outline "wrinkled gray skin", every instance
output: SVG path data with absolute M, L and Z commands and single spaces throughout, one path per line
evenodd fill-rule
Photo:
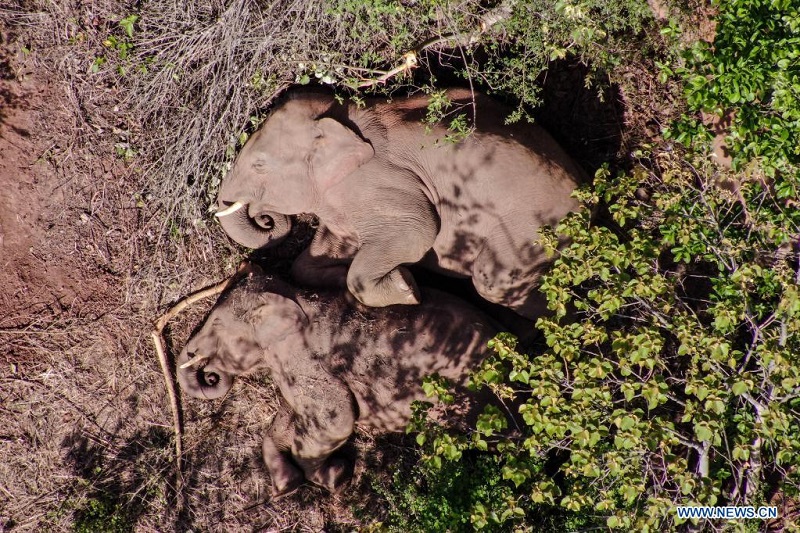
M 422 123 L 428 101 L 425 95 L 391 101 L 368 99 L 364 108 L 338 103 L 329 95 L 301 94 L 278 107 L 246 144 L 220 189 L 219 210 L 241 201 L 246 206 L 235 213 L 220 217 L 224 230 L 236 241 L 253 249 L 279 242 L 290 230 L 289 214 L 316 213 L 321 225 L 310 247 L 297 259 L 291 272 L 299 283 L 315 286 L 346 286 L 359 301 L 371 307 L 419 303 L 419 291 L 406 265 L 420 262 L 427 267 L 452 276 L 471 278 L 481 297 L 535 319 L 541 310 L 537 291 L 532 291 L 548 261 L 540 248 L 532 245 L 542 225 L 554 225 L 580 205 L 569 196 L 585 175 L 542 128 L 527 124 L 503 125 L 508 112 L 483 94 L 474 95 L 462 89 L 448 92 L 457 110 L 471 117 L 477 112 L 476 130 L 458 145 L 444 140 L 449 132 L 439 124 L 427 134 Z
M 492 320 L 459 299 L 441 292 L 425 290 L 422 304 L 418 307 L 396 306 L 380 309 L 363 307 L 341 290 L 322 292 L 302 291 L 258 271 L 222 296 L 198 332 L 192 336 L 178 357 L 178 367 L 199 354 L 208 358 L 197 366 L 178 370 L 179 383 L 186 393 L 197 398 L 219 398 L 228 392 L 236 375 L 259 368 L 268 369 L 283 398 L 283 405 L 266 434 L 262 450 L 276 496 L 293 490 L 306 479 L 336 492 L 350 477 L 350 461 L 332 454 L 344 444 L 353 433 L 355 425 L 382 432 L 402 430 L 410 420 L 412 401 L 425 398 L 420 386 L 423 377 L 435 372 L 462 385 L 468 371 L 482 359 L 487 341 L 498 331 Z M 460 408 L 463 415 L 475 414 L 478 402 L 472 396 Z

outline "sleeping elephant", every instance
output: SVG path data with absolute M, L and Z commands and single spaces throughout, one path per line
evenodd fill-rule
M 487 341 L 498 331 L 492 320 L 461 300 L 442 292 L 424 290 L 422 304 L 417 307 L 398 306 L 381 309 L 362 307 L 341 289 L 324 292 L 301 291 L 260 271 L 251 275 L 222 296 L 199 330 L 191 337 L 177 359 L 179 384 L 186 393 L 196 398 L 217 398 L 229 392 L 234 376 L 259 368 L 268 369 L 281 394 L 283 405 L 264 437 L 263 452 L 276 495 L 291 491 L 307 480 L 336 492 L 349 479 L 352 463 L 334 454 L 351 436 L 356 425 L 383 432 L 402 430 L 410 420 L 412 401 L 425 398 L 420 385 L 423 377 L 434 372 L 463 386 L 469 370 L 482 359 Z M 466 395 L 457 412 L 474 416 L 482 402 L 473 395 Z
M 570 195 L 584 176 L 580 169 L 542 128 L 526 124 L 503 125 L 508 112 L 486 96 L 455 89 L 447 94 L 457 110 L 477 117 L 472 133 L 457 144 L 446 139 L 450 132 L 443 125 L 423 126 L 428 100 L 424 95 L 390 102 L 368 98 L 364 107 L 339 102 L 330 95 L 300 94 L 278 107 L 247 142 L 220 188 L 217 216 L 230 238 L 253 249 L 279 242 L 290 230 L 289 214 L 314 213 L 321 224 L 309 248 L 298 257 L 291 272 L 298 282 L 315 286 L 346 286 L 359 301 L 372 307 L 419 303 L 419 290 L 406 265 L 417 263 L 447 275 L 470 278 L 481 296 L 532 319 L 538 315 L 537 281 L 549 261 L 540 247 L 533 244 L 542 225 L 555 225 L 580 204 Z

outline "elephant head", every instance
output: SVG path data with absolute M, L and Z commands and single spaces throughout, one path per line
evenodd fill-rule
M 254 282 L 253 275 L 222 297 L 200 328 L 189 340 L 180 353 L 176 362 L 178 369 L 177 375 L 181 388 L 190 396 L 203 399 L 214 399 L 224 396 L 232 386 L 234 377 L 263 366 L 278 366 L 277 359 L 285 352 L 291 353 L 291 343 L 302 342 L 300 330 L 307 325 L 307 318 L 298 304 L 290 298 L 267 290 L 282 289 L 285 285 L 277 280 L 259 275 Z
M 374 156 L 373 147 L 355 132 L 334 118 L 321 116 L 327 109 L 321 98 L 307 95 L 290 101 L 271 114 L 260 129 L 248 140 L 222 184 L 218 199 L 218 216 L 224 229 L 232 239 L 247 247 L 256 248 L 276 244 L 287 235 L 291 227 L 288 215 L 317 212 L 325 192 Z M 327 108 L 331 105 L 327 97 Z

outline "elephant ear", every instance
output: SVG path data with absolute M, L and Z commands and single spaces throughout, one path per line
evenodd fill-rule
M 353 131 L 334 119 L 326 117 L 316 120 L 317 133 L 309 162 L 311 166 L 311 174 L 319 187 L 323 191 L 333 186 L 371 159 L 374 155 L 374 151 L 371 145 L 362 139 Z
M 308 317 L 299 305 L 292 299 L 273 293 L 266 293 L 259 295 L 260 305 L 246 313 L 243 318 L 255 328 L 257 342 L 264 348 L 279 343 L 291 335 L 300 335 L 302 331 L 308 324 Z

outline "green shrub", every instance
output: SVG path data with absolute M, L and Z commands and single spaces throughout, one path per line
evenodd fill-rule
M 520 104 L 511 120 L 527 116 L 526 109 L 540 104 L 539 93 L 542 74 L 546 71 L 550 61 L 572 57 L 587 62 L 596 70 L 607 71 L 635 56 L 642 57 L 644 50 L 631 51 L 631 43 L 639 40 L 653 21 L 647 2 L 638 0 L 624 0 L 617 2 L 602 0 L 583 0 L 550 2 L 545 0 L 528 0 L 514 3 L 511 15 L 497 25 L 503 30 L 488 34 L 482 44 L 488 52 L 485 63 L 473 68 L 472 75 L 495 92 L 503 93 Z
M 540 506 L 531 514 L 518 507 L 509 508 L 506 504 L 514 501 L 513 491 L 503 480 L 498 456 L 482 453 L 468 453 L 458 462 L 446 462 L 438 468 L 432 468 L 421 462 L 406 470 L 399 470 L 394 474 L 390 488 L 378 485 L 374 489 L 386 500 L 387 518 L 378 526 L 382 531 L 421 532 L 465 531 L 475 528 L 488 528 L 498 531 L 512 531 L 513 524 L 494 510 L 501 509 L 510 514 L 516 512 L 520 520 L 537 524 L 537 532 L 573 530 L 592 524 L 588 517 L 554 507 Z M 541 469 L 541 462 L 536 462 L 535 470 Z
M 729 0 L 715 3 L 719 10 L 714 43 L 697 42 L 686 54 L 686 65 L 677 70 L 686 83 L 687 102 L 693 110 L 701 110 L 721 116 L 728 111 L 733 112 L 733 123 L 727 138 L 735 169 L 754 159 L 768 176 L 775 176 L 776 171 L 790 176 L 793 182 L 786 194 L 796 194 L 800 156 L 800 5 L 790 0 Z M 687 117 L 672 133 L 681 141 L 690 142 L 697 133 L 698 122 Z
M 80 508 L 75 511 L 75 518 L 73 527 L 74 533 L 127 533 L 133 531 L 135 524 L 124 507 L 107 494 L 99 497 L 90 499 Z
M 769 490 L 776 488 L 767 479 L 783 478 L 785 493 L 796 494 L 800 459 L 800 304 L 796 242 L 800 212 L 783 209 L 783 202 L 756 180 L 740 184 L 744 200 L 717 186 L 713 164 L 700 161 L 685 163 L 673 152 L 658 154 L 634 171 L 611 180 L 607 171 L 598 171 L 593 190 L 582 191 L 581 198 L 592 205 L 602 200 L 609 205 L 614 227 L 591 226 L 589 210 L 569 217 L 556 230 L 572 238 L 541 285 L 556 316 L 538 320 L 548 348 L 533 358 L 517 351 L 512 337 L 501 335 L 490 344 L 494 354 L 474 374 L 475 384 L 492 388 L 501 398 L 527 398 L 518 410 L 525 422 L 521 437 L 496 437 L 505 422 L 501 412 L 488 412 L 469 437 L 450 434 L 432 425 L 423 438 L 429 464 L 456 459 L 466 450 L 488 448 L 496 454 L 501 475 L 517 497 L 494 512 L 501 517 L 505 509 L 521 508 L 527 513 L 538 504 L 559 505 L 571 511 L 606 515 L 607 526 L 655 532 L 681 523 L 673 507 L 680 505 L 762 505 Z M 566 455 L 559 469 L 560 483 L 530 467 L 531 461 L 558 451 Z M 542 241 L 554 253 L 556 241 L 553 233 Z
M 610 220 L 593 226 L 589 209 L 571 216 L 540 242 L 555 255 L 556 233 L 570 236 L 571 244 L 561 252 L 542 285 L 555 316 L 537 322 L 548 347 L 534 356 L 519 352 L 512 337 L 500 334 L 490 345 L 494 353 L 472 376 L 476 386 L 490 387 L 501 399 L 521 401 L 522 435 L 506 435 L 507 417 L 498 410 L 488 410 L 469 435 L 453 434 L 434 424 L 417 422 L 426 462 L 433 467 L 459 461 L 469 450 L 485 450 L 495 458 L 503 481 L 515 497 L 490 510 L 504 522 L 520 524 L 540 505 L 555 505 L 579 513 L 603 515 L 607 527 L 643 531 L 659 531 L 680 526 L 676 505 L 765 505 L 776 490 L 795 498 L 800 488 L 800 334 L 799 194 L 800 131 L 800 18 L 797 3 L 779 0 L 736 0 L 721 3 L 714 45 L 699 43 L 689 49 L 685 63 L 664 73 L 678 73 L 685 83 L 690 109 L 720 114 L 733 110 L 734 122 L 727 142 L 733 151 L 734 172 L 726 173 L 702 157 L 708 133 L 697 119 L 685 117 L 666 132 L 689 146 L 690 154 L 664 149 L 643 155 L 635 168 L 614 178 L 603 168 L 580 197 L 588 206 L 606 205 Z M 756 528 L 758 524 L 704 523 L 702 529 Z M 556 476 L 532 467 L 545 457 L 558 464 Z M 441 396 L 448 388 L 429 383 L 429 392 Z

